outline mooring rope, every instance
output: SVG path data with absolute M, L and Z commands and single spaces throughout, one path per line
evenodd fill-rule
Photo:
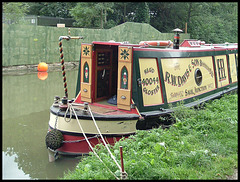
M 70 122 L 72 118 L 72 109 L 70 109 L 70 104 L 68 104 L 68 106 L 64 116 L 64 120 L 67 122 Z M 68 120 L 67 121 L 66 116 L 69 109 L 70 111 L 69 110 L 70 114 L 70 119 Z
M 79 121 L 76 113 L 73 107 L 72 108 L 72 104 L 70 104 L 70 108 L 72 109 L 77 121 L 80 128 L 83 134 L 83 135 L 87 142 L 89 146 L 95 155 L 100 161 L 100 163 L 101 161 L 104 165 L 113 176 L 118 180 L 120 179 L 106 166 L 106 165 L 101 159 L 97 153 L 96 153 L 88 139 L 87 136 L 86 136 L 84 131 Z
M 122 171 L 122 168 L 118 163 L 108 147 L 106 142 L 100 131 L 95 119 L 91 110 L 90 106 L 88 104 L 87 107 L 88 105 L 88 110 L 91 116 L 95 126 L 104 144 L 104 145 L 106 148 L 112 159 L 113 159 L 120 171 Z M 64 118 L 66 122 L 69 122 L 71 120 L 72 116 L 72 113 L 73 111 L 78 122 L 79 125 L 80 123 L 78 119 L 77 115 L 73 106 L 73 103 L 69 103 L 68 106 L 67 110 L 66 110 Z M 69 109 L 70 115 L 70 120 L 67 121 L 65 117 L 66 117 L 66 113 L 68 112 Z M 122 172 L 123 174 L 123 175 L 127 176 L 127 175 L 126 171 Z M 93 147 L 89 145 L 93 152 L 94 152 Z M 84 104 L 78 104 L 76 105 L 84 106 Z M 85 112 L 87 110 L 82 109 L 81 110 Z M 80 130 L 81 128 L 82 132 L 84 132 L 82 128 L 80 126 Z M 88 139 L 84 136 L 87 142 L 88 142 Z M 88 144 L 90 144 L 89 142 Z M 85 133 L 84 134 L 85 136 Z
M 121 167 L 118 163 L 113 155 L 110 150 L 106 143 L 106 142 L 101 133 L 98 126 L 97 125 L 97 124 L 91 110 L 89 105 L 88 104 L 89 112 L 90 113 L 93 120 L 95 126 L 103 142 L 111 157 L 114 161 L 118 167 L 121 172 L 122 167 L 121 169 Z

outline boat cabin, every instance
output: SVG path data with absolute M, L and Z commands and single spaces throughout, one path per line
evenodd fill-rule
M 90 44 L 83 43 L 81 47 L 81 56 L 75 102 L 80 103 L 87 102 L 92 104 L 96 103 L 100 106 L 107 105 L 116 108 L 121 111 L 136 112 L 144 117 L 157 116 L 164 114 L 168 112 L 171 104 L 175 104 L 183 99 L 184 104 L 191 105 L 197 104 L 195 100 L 199 99 L 205 101 L 237 88 L 238 49 L 237 44 L 225 44 L 211 45 L 201 41 L 195 40 L 184 40 L 180 47 L 176 49 L 172 48 L 172 41 L 144 41 L 139 44 L 130 44 L 126 42 L 99 42 L 95 41 Z
M 131 102 L 132 80 L 132 45 L 125 44 L 113 42 L 94 42 L 91 44 L 82 44 L 81 51 L 80 76 L 81 100 L 79 96 L 79 101 L 92 103 L 96 102 L 103 103 L 108 103 L 112 105 L 116 105 L 119 109 L 130 110 L 132 101 Z

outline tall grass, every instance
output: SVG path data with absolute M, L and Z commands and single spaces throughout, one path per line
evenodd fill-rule
M 164 130 L 160 128 L 146 131 L 142 130 L 138 130 L 136 135 L 132 136 L 127 139 L 122 139 L 110 148 L 112 152 L 120 163 L 119 146 L 123 146 L 124 158 L 124 166 L 130 180 L 139 179 L 147 180 L 170 179 L 227 179 L 227 175 L 231 175 L 237 166 L 238 156 L 238 104 L 238 94 L 232 95 L 225 95 L 221 99 L 217 99 L 206 103 L 203 109 L 186 108 L 182 106 L 177 107 L 172 116 L 177 122 L 168 129 Z M 92 153 L 87 157 L 83 158 L 74 171 L 69 171 L 64 175 L 64 179 L 115 179 L 114 177 Z M 106 165 L 119 177 L 121 173 L 113 161 L 110 157 L 103 145 L 98 145 L 97 152 Z

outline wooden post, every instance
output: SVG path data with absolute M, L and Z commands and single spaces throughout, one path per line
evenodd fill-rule
M 70 37 L 70 28 L 68 28 L 68 34 Z
M 121 171 L 122 169 L 121 174 L 121 179 L 126 179 L 127 178 L 127 174 L 124 170 L 124 166 L 123 157 L 122 146 L 118 147 L 120 148 L 120 152 L 121 166 Z
M 185 34 L 187 34 L 187 21 L 185 24 Z
M 120 152 L 121 164 L 122 172 L 124 172 L 124 166 L 123 159 L 122 146 L 118 147 L 120 148 Z

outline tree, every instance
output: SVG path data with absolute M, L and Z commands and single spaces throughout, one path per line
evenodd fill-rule
M 78 2 L 80 3 L 72 2 L 34 2 L 26 3 L 18 2 L 16 3 L 3 3 L 3 10 L 7 20 L 12 20 L 13 23 L 17 23 L 25 14 L 34 15 L 58 17 L 66 18 L 73 17 L 77 22 L 75 25 L 79 27 L 92 28 L 110 28 L 125 22 L 131 22 L 148 23 L 161 32 L 172 32 L 176 27 L 184 30 L 186 22 L 188 25 L 188 33 L 190 33 L 192 39 L 201 39 L 208 43 L 231 42 L 238 42 L 238 6 L 237 2 L 190 2 Z
M 28 14 L 31 15 L 45 16 L 56 17 L 67 18 L 71 18 L 70 11 L 71 8 L 75 7 L 77 3 L 75 2 L 33 2 L 35 3 L 31 2 L 33 3 L 28 3 L 30 7 L 29 10 Z
M 15 24 L 18 23 L 23 20 L 23 19 L 27 12 L 29 7 L 27 3 L 17 2 L 11 2 L 7 3 L 3 3 L 3 11 L 5 18 L 6 21 L 11 24 Z
M 217 43 L 232 42 L 236 42 L 238 41 L 237 36 L 238 35 L 237 28 L 237 24 L 238 14 L 236 10 L 237 8 L 237 3 L 222 3 L 217 2 L 213 3 L 193 3 L 194 14 L 192 14 L 190 19 L 189 26 L 189 33 L 191 34 L 191 38 L 199 39 L 209 43 Z
M 98 28 L 105 28 L 103 27 L 107 24 L 107 20 L 108 12 L 112 12 L 114 11 L 112 8 L 114 4 L 112 3 L 95 3 L 97 2 L 91 3 L 81 3 L 83 2 L 76 4 L 76 7 L 72 8 L 70 11 L 71 14 L 77 22 L 75 25 L 80 27 L 93 28 L 93 27 Z
M 136 3 L 135 15 L 134 22 L 145 23 L 150 23 L 150 20 L 149 7 L 147 2 L 139 2 L 141 3 Z
M 185 28 L 185 24 L 187 21 L 189 5 L 189 3 L 181 2 L 157 2 L 159 3 L 153 2 L 155 3 L 149 3 L 150 13 L 150 24 L 157 29 L 162 32 L 172 32 L 173 29 L 178 28 L 183 29 Z

